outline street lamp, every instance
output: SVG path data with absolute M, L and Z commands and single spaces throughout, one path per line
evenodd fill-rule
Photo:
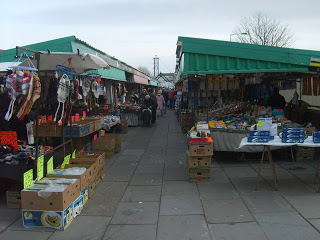
M 248 33 L 246 32 L 242 33 L 238 33 L 230 34 L 230 42 L 231 40 L 232 35 L 248 35 Z

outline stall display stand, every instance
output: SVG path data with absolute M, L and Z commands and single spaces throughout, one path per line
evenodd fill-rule
M 290 147 L 291 148 L 294 146 L 305 147 L 320 148 L 320 144 L 317 144 L 313 143 L 312 137 L 309 136 L 304 142 L 305 143 L 282 143 L 280 137 L 276 136 L 275 135 L 275 139 L 270 141 L 267 143 L 257 143 L 249 142 L 247 141 L 247 137 L 243 138 L 239 146 L 239 148 L 241 148 L 247 146 L 263 146 L 263 150 L 261 159 L 257 178 L 256 183 L 256 190 L 258 189 L 259 179 L 261 175 L 262 164 L 263 164 L 264 159 L 264 155 L 267 154 L 271 168 L 273 176 L 274 186 L 274 190 L 277 191 L 278 189 L 278 181 L 276 173 L 272 156 L 271 149 L 269 149 L 273 146 L 284 148 Z M 320 163 L 320 159 L 318 159 L 318 166 L 316 170 L 315 177 L 315 184 L 319 177 Z M 318 193 L 320 188 L 319 186 L 318 191 Z

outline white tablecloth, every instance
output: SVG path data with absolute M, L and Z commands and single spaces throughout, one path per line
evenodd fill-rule
M 242 133 L 219 132 L 211 132 L 210 134 L 214 142 L 214 151 L 218 151 L 239 152 L 262 152 L 263 150 L 263 146 L 258 146 L 260 147 L 254 146 L 256 145 L 252 146 L 249 145 L 241 147 L 241 149 L 239 148 L 239 144 L 241 144 L 243 139 L 247 137 L 248 134 Z M 274 150 L 279 149 L 279 147 L 273 147 L 270 149 Z

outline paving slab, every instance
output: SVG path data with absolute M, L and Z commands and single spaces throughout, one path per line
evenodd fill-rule
M 6 210 L 1 210 L 0 213 L 0 232 L 4 231 L 4 230 L 18 219 L 21 218 L 21 210 L 19 209 L 10 209 Z
M 164 164 L 165 160 L 165 155 L 163 154 L 154 154 L 148 155 L 144 154 L 140 161 L 140 164 Z
M 188 215 L 203 214 L 203 211 L 200 200 L 198 195 L 179 195 L 177 196 L 162 196 L 161 198 L 160 215 Z
M 125 149 L 122 153 L 121 155 L 136 156 L 138 157 L 143 155 L 145 150 L 144 148 L 139 149 L 133 148 L 135 149 Z
M 129 186 L 126 190 L 123 197 L 121 201 L 124 202 L 143 202 L 147 201 L 156 202 L 160 201 L 161 187 L 162 186 Z
M 302 216 L 308 219 L 316 218 L 320 218 L 320 197 L 319 193 L 314 193 L 310 195 L 292 196 L 285 196 L 285 198 Z
M 164 163 L 159 163 L 161 164 L 139 164 L 137 168 L 136 169 L 135 173 L 155 173 L 162 174 L 164 169 Z
M 156 233 L 157 225 L 109 225 L 104 237 L 103 236 L 103 240 L 155 240 L 156 238 Z
M 183 181 L 187 180 L 187 167 L 182 167 L 184 166 L 179 167 L 173 166 L 174 167 L 168 166 L 166 166 L 164 170 L 164 180 L 177 180 L 175 181 L 185 180 Z
M 189 195 L 199 195 L 199 194 L 196 183 L 190 183 L 186 181 L 164 181 L 163 184 L 162 192 L 162 196 L 170 196 Z
M 7 230 L 16 231 L 26 231 L 43 232 L 52 232 L 56 231 L 55 229 L 51 228 L 40 227 L 38 228 L 25 228 L 23 225 L 22 219 L 21 217 L 17 220 L 11 225 L 7 228 Z
M 219 224 L 209 224 L 209 229 L 211 233 L 211 237 L 212 235 L 215 240 L 268 240 L 264 232 L 259 225 L 255 222 L 249 222 L 245 223 L 241 223 Z
M 241 199 L 220 200 L 214 199 L 216 200 L 210 200 L 202 201 L 203 206 L 206 217 L 208 223 L 230 223 L 243 222 L 254 221 L 253 217 Z
M 25 231 L 20 231 L 6 230 L 0 234 L 0 239 L 3 240 L 16 240 L 27 239 L 46 240 L 54 233 L 50 232 L 43 232 Z
M 115 160 L 113 164 L 116 165 L 126 165 L 128 166 L 133 165 L 133 166 L 138 164 L 141 158 L 141 157 L 138 156 L 122 155 L 120 156 Z
M 289 212 L 293 212 L 294 210 L 291 206 L 279 193 L 275 192 L 253 192 L 246 194 L 242 195 L 242 197 L 247 206 L 253 214 L 254 213 L 268 213 Z
M 157 240 L 211 240 L 210 234 L 205 220 L 202 215 L 192 215 L 190 216 L 159 216 L 159 219 L 157 235 Z
M 117 208 L 115 213 L 111 221 L 111 224 L 157 224 L 158 219 L 159 207 L 159 203 L 157 202 L 121 202 Z
M 257 172 L 249 166 L 246 167 L 242 166 L 240 167 L 223 167 L 223 168 L 225 172 L 229 178 L 240 178 L 251 177 L 255 177 L 257 176 Z
M 124 193 L 127 187 L 129 182 L 111 182 L 101 181 L 97 186 L 95 189 L 95 192 L 93 196 L 90 200 L 98 200 L 99 198 L 108 200 L 109 197 L 122 196 Z
M 130 182 L 130 185 L 161 185 L 162 183 L 162 174 L 148 173 L 135 173 L 132 178 Z
M 213 182 L 209 182 L 197 183 L 197 184 L 199 191 L 201 200 L 226 199 L 236 199 L 241 197 L 239 195 L 233 186 L 230 182 L 219 182 L 211 181 Z
M 254 216 L 270 240 L 279 240 L 277 239 L 286 240 L 299 240 L 304 239 L 313 240 L 320 239 L 320 233 L 314 228 L 304 219 L 296 212 L 289 212 L 285 213 L 276 213 L 254 214 Z
M 318 219 L 310 219 L 308 220 L 313 226 L 315 228 L 320 232 L 320 218 Z
M 81 239 L 88 240 L 100 240 L 104 234 L 111 219 L 110 217 L 92 216 L 83 216 L 79 215 L 81 216 L 76 217 L 70 225 L 65 231 L 55 231 L 49 239 L 50 240 L 62 240 L 60 239 L 77 240 Z
M 242 194 L 250 193 L 256 191 L 256 182 L 257 178 L 240 178 L 236 179 L 231 179 L 231 181 L 234 186 L 239 193 Z M 268 182 L 262 179 L 260 179 L 258 186 L 258 191 L 267 191 L 269 192 L 274 191 L 273 186 L 273 182 L 268 183 Z
M 98 216 L 105 216 L 112 217 L 121 199 L 121 196 L 109 196 L 108 198 L 102 197 L 96 198 L 94 201 L 91 197 L 84 207 L 83 212 L 82 210 L 81 215 Z
M 131 178 L 135 170 L 136 166 L 118 165 L 112 165 L 106 172 L 106 177 L 105 175 L 104 181 L 111 181 L 115 182 L 124 181 L 130 181 Z
M 224 171 L 221 167 L 217 168 L 211 168 L 211 178 L 210 182 L 214 182 L 229 183 L 230 181 L 228 177 Z

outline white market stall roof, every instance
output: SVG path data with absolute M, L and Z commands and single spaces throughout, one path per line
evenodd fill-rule
M 109 65 L 101 58 L 95 55 L 86 53 L 80 54 L 73 53 L 55 52 L 40 52 L 40 56 L 39 71 L 51 71 L 56 70 L 56 66 L 60 64 L 60 65 L 68 63 L 68 59 L 71 59 L 71 63 L 73 70 L 78 73 L 82 73 L 88 70 L 104 68 L 109 69 Z M 19 66 L 25 66 L 30 67 L 30 63 L 28 59 L 19 64 Z M 36 68 L 37 66 L 36 60 L 30 60 Z

